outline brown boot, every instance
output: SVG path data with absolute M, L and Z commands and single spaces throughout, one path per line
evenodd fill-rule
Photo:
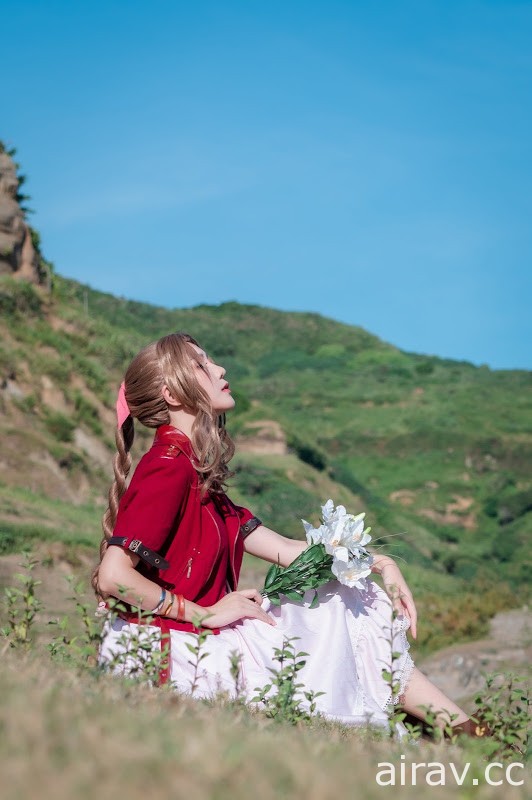
M 486 723 L 476 723 L 471 719 L 468 720 L 459 724 L 452 726 L 452 736 L 463 734 L 475 738 L 486 737 L 494 734 Z

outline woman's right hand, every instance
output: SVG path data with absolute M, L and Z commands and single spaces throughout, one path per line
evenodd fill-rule
M 204 609 L 207 615 L 201 625 L 210 628 L 223 627 L 244 618 L 256 618 L 275 627 L 276 621 L 261 608 L 263 598 L 256 589 L 245 589 L 229 593 L 213 605 Z

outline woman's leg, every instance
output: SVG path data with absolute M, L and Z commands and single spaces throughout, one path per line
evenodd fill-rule
M 401 705 L 404 710 L 418 718 L 425 720 L 427 716 L 427 709 L 420 708 L 420 706 L 430 706 L 433 713 L 437 714 L 436 725 L 441 728 L 449 723 L 453 726 L 468 721 L 469 715 L 449 698 L 424 675 L 418 668 L 414 667 L 409 680 L 407 688 L 403 695 Z M 450 722 L 450 715 L 457 715 L 454 719 Z

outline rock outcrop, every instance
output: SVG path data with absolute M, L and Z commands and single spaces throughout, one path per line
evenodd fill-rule
M 47 269 L 40 254 L 34 246 L 30 228 L 25 219 L 25 213 L 17 199 L 19 183 L 16 164 L 8 153 L 0 149 L 0 275 L 9 275 L 38 284 L 43 284 L 47 282 Z

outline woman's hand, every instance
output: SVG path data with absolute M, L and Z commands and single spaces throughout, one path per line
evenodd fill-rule
M 380 572 L 386 592 L 392 601 L 393 607 L 398 614 L 405 615 L 410 621 L 410 628 L 413 638 L 417 639 L 417 610 L 410 590 L 399 568 L 395 562 L 391 560 L 382 566 Z
M 256 589 L 246 589 L 232 592 L 226 595 L 214 605 L 203 609 L 208 615 L 202 623 L 206 627 L 210 628 L 223 627 L 243 618 L 254 618 L 275 626 L 276 621 L 261 608 L 261 604 L 264 599 Z

